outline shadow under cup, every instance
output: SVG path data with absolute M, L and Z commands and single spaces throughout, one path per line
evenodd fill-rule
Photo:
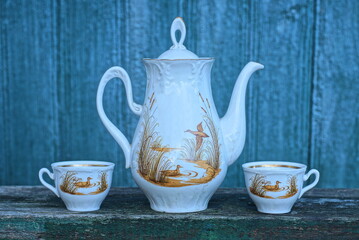
M 249 195 L 255 204 L 259 212 L 275 214 L 287 213 L 290 212 L 293 205 L 304 193 L 314 187 L 319 182 L 319 172 L 314 169 L 310 170 L 307 175 L 305 174 L 307 167 L 306 165 L 298 163 L 270 161 L 271 162 L 251 162 L 242 165 L 244 172 L 246 187 Z M 303 189 L 303 182 L 307 180 L 311 174 L 315 174 L 316 178 L 314 182 Z
M 40 180 L 44 185 L 55 193 L 59 197 L 63 200 L 68 210 L 77 211 L 94 211 L 99 209 L 102 202 L 108 194 L 112 181 L 112 175 L 115 164 L 110 162 L 96 161 L 66 161 L 62 162 L 58 162 L 51 164 L 53 170 L 53 174 L 46 168 L 41 169 L 39 173 Z M 42 173 L 47 173 L 55 183 L 55 188 L 42 180 Z

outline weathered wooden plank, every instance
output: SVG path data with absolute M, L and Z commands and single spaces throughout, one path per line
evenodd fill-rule
M 358 167 L 359 161 L 359 83 L 358 79 L 359 65 L 358 29 L 359 29 L 359 1 L 342 1 L 338 2 L 326 1 L 318 1 L 317 10 L 317 18 L 316 25 L 317 33 L 315 41 L 315 60 L 313 86 L 313 95 L 312 116 L 311 153 L 312 165 L 321 172 L 321 180 L 319 186 L 326 187 L 359 187 L 359 171 Z
M 56 57 L 57 52 L 55 31 L 56 27 L 56 2 L 50 1 L 1 1 L 1 75 L 1 137 L 3 142 L 0 155 L 2 168 L 0 174 L 0 185 L 7 184 L 23 184 L 34 183 L 34 172 L 42 166 L 55 160 L 57 155 L 58 139 L 59 135 L 57 125 L 57 107 L 56 74 L 57 70 Z
M 324 239 L 340 237 L 347 239 L 358 239 L 359 220 L 358 213 L 359 193 L 358 189 L 349 190 L 323 189 L 315 189 L 310 192 L 295 205 L 291 213 L 278 215 L 259 214 L 243 189 L 221 189 L 213 196 L 208 209 L 202 212 L 183 214 L 170 214 L 158 213 L 150 210 L 146 197 L 137 189 L 113 188 L 99 211 L 87 213 L 78 213 L 67 211 L 60 199 L 43 187 L 0 187 L 0 238 L 43 238 L 47 239 L 58 238 L 98 238 L 120 237 L 124 239 L 172 239 L 175 235 L 187 239 L 236 239 L 240 238 L 253 239 L 261 239 L 265 238 L 280 239 L 291 237 L 291 239 L 309 238 L 314 239 Z
M 7 90 L 7 82 L 4 80 L 7 79 L 8 72 L 6 70 L 5 66 L 6 52 L 4 46 L 6 41 L 5 34 L 6 30 L 5 25 L 6 24 L 4 20 L 5 18 L 5 11 L 0 11 L 0 69 L 0 165 L 5 166 L 7 159 L 5 148 L 6 149 L 6 145 L 5 136 L 7 135 L 5 125 L 5 118 L 7 111 L 8 113 L 6 102 L 8 97 Z M 7 177 L 7 171 L 4 167 L 0 176 L 0 185 Z M 5 2 L 0 0 L 0 9 L 5 9 Z
M 302 220 L 294 221 L 287 221 L 280 219 L 276 221 L 271 221 L 264 219 L 237 219 L 233 220 L 213 219 L 204 220 L 192 219 L 179 220 L 167 219 L 142 219 L 144 220 L 132 219 L 113 218 L 107 219 L 89 219 L 85 217 L 79 217 L 76 224 L 70 219 L 58 220 L 53 218 L 43 219 L 36 218 L 24 220 L 20 218 L 16 219 L 5 219 L 1 225 L 2 229 L 0 236 L 9 239 L 36 239 L 40 238 L 47 239 L 60 239 L 64 238 L 79 239 L 113 239 L 117 238 L 126 239 L 172 239 L 176 236 L 181 236 L 182 239 L 294 239 L 358 239 L 357 229 L 358 227 L 356 221 L 340 222 L 336 220 L 330 220 L 326 222 L 318 222 L 314 219 L 307 221 Z

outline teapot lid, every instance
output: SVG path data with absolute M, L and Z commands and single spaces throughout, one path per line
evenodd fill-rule
M 185 24 L 182 18 L 180 17 L 176 17 L 172 23 L 171 28 L 171 38 L 173 45 L 170 49 L 161 54 L 158 58 L 159 59 L 198 59 L 199 57 L 191 51 L 187 50 L 183 43 L 185 39 L 186 35 L 186 29 Z M 175 35 L 176 31 L 180 31 L 181 35 L 179 42 L 178 43 Z

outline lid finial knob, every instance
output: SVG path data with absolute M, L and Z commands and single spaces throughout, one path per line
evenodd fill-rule
M 182 59 L 190 60 L 193 59 L 198 59 L 198 56 L 192 52 L 186 49 L 186 48 L 183 44 L 184 41 L 186 36 L 186 27 L 184 22 L 182 18 L 178 17 L 173 20 L 170 33 L 172 42 L 173 44 L 170 48 L 170 49 L 161 54 L 158 58 L 159 59 L 181 60 Z M 180 37 L 179 41 L 177 41 L 176 36 L 176 31 L 180 31 Z
M 171 38 L 173 45 L 171 48 L 172 49 L 186 49 L 186 48 L 183 44 L 184 41 L 186 36 L 186 27 L 184 22 L 182 18 L 180 17 L 176 17 L 172 23 L 171 28 Z M 181 34 L 179 42 L 177 42 L 176 35 L 175 36 L 176 31 L 180 31 Z

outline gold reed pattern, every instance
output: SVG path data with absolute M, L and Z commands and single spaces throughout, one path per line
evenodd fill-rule
M 281 182 L 277 180 L 275 182 L 271 182 L 266 180 L 265 176 L 259 174 L 255 174 L 250 180 L 251 184 L 250 183 L 249 191 L 253 194 L 259 197 L 266 198 L 272 198 L 283 199 L 288 198 L 293 196 L 298 192 L 297 183 L 297 177 L 295 176 L 288 176 L 287 185 L 285 186 L 281 186 L 282 182 Z M 286 191 L 284 195 L 281 195 L 277 197 L 273 197 L 268 195 L 268 192 L 283 192 L 281 191 Z

